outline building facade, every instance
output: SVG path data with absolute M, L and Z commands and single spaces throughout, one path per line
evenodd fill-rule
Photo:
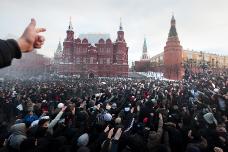
M 134 64 L 134 71 L 139 72 L 143 72 L 150 71 L 151 66 L 150 64 L 150 60 L 148 55 L 147 46 L 146 38 L 144 38 L 143 48 L 142 53 L 141 59 L 139 61 L 135 61 Z
M 121 22 L 117 34 L 117 39 L 113 42 L 110 38 L 110 34 L 80 34 L 75 40 L 74 35 L 73 27 L 71 21 L 70 22 L 67 32 L 66 37 L 63 43 L 63 50 L 61 47 L 60 42 L 54 56 L 54 61 L 53 61 L 55 72 L 59 74 L 68 75 L 79 75 L 85 77 L 92 77 L 96 76 L 109 77 L 115 76 L 128 77 L 128 49 L 126 41 L 125 41 L 123 28 Z
M 187 68 L 189 72 L 193 73 L 204 72 L 205 69 L 209 70 L 213 72 L 221 72 L 228 69 L 228 56 L 221 55 L 210 53 L 209 53 L 202 51 L 197 51 L 193 50 L 183 49 L 180 43 L 176 28 L 176 21 L 173 15 L 171 21 L 171 26 L 169 31 L 168 38 L 166 44 L 164 48 L 164 51 L 150 58 L 150 63 L 146 63 L 140 62 L 140 67 L 147 67 L 149 64 L 151 68 L 147 68 L 148 71 L 160 72 L 164 73 L 164 77 L 168 79 L 178 80 L 182 79 L 186 71 Z M 137 71 L 140 72 L 145 72 L 145 70 L 143 71 Z M 135 63 L 135 69 L 136 67 L 136 61 Z
M 194 73 L 203 72 L 204 69 L 207 69 L 213 72 L 223 72 L 223 71 L 228 69 L 228 56 L 214 54 L 201 51 L 191 50 L 183 50 L 182 52 L 181 65 L 184 69 L 186 65 Z M 163 58 L 164 56 L 164 52 L 163 52 L 154 56 L 150 59 L 151 67 L 152 71 L 161 72 L 165 73 L 164 68 L 164 62 Z M 182 75 L 183 77 L 183 72 Z
M 163 60 L 164 64 L 164 76 L 165 78 L 174 79 L 181 79 L 184 71 L 183 68 L 182 64 L 181 66 L 182 60 L 182 45 L 181 47 L 180 43 L 176 29 L 176 22 L 174 16 L 172 16 L 171 22 L 171 26 L 169 31 L 168 38 L 166 44 L 166 45 L 164 48 Z
M 44 55 L 38 54 L 36 50 L 33 51 L 29 53 L 25 53 L 23 54 L 21 59 L 17 60 L 18 59 L 14 59 L 11 66 L 7 67 L 8 68 L 1 69 L 0 74 L 2 76 L 6 76 L 15 77 L 19 78 L 36 76 L 45 74 L 50 72 L 50 58 L 49 58 L 42 56 Z

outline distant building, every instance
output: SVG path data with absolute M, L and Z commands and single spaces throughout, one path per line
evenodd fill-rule
M 106 77 L 115 76 L 128 77 L 128 49 L 126 41 L 125 41 L 123 28 L 121 22 L 117 34 L 117 39 L 113 42 L 110 38 L 110 34 L 80 34 L 75 40 L 74 35 L 73 27 L 71 22 L 71 20 L 67 31 L 67 35 L 63 43 L 63 50 L 61 47 L 61 43 L 59 43 L 58 47 L 55 53 L 54 58 L 53 65 L 56 73 L 66 75 L 79 75 L 88 77 L 101 76 Z
M 149 60 L 148 52 L 147 51 L 147 47 L 146 38 L 144 38 L 143 49 L 141 60 Z
M 202 72 L 203 72 L 204 69 L 207 69 L 213 72 L 221 72 L 227 69 L 228 69 L 228 56 L 219 55 L 211 53 L 203 52 L 204 51 L 187 50 L 183 50 L 182 53 L 181 61 L 182 71 L 182 76 L 184 75 L 184 71 L 187 66 L 193 73 Z M 167 71 L 164 71 L 164 59 L 163 61 L 164 56 L 164 52 L 163 52 L 154 56 L 150 59 L 152 72 L 153 71 L 159 72 L 163 72 L 165 73 Z M 167 78 L 169 78 L 169 74 L 166 74 Z
M 49 73 L 50 67 L 50 58 L 44 57 L 43 55 L 39 54 L 34 50 L 35 51 L 33 51 L 29 53 L 23 53 L 22 58 L 18 60 L 16 59 L 13 60 L 12 65 L 6 68 L 0 70 L 1 77 L 2 76 L 9 76 L 21 78 L 22 77 L 28 77 L 42 75 L 46 73 Z
M 201 71 L 202 72 L 206 69 L 210 70 L 213 72 L 220 72 L 224 70 L 224 69 L 228 69 L 228 56 L 224 56 L 211 53 L 207 53 L 202 51 L 186 50 L 181 47 L 176 28 L 176 21 L 173 15 L 171 21 L 171 26 L 169 31 L 168 38 L 166 44 L 164 48 L 164 51 L 150 58 L 150 62 L 148 65 L 148 62 L 143 62 L 143 60 L 137 61 L 135 63 L 135 67 L 136 71 L 141 72 L 151 71 L 158 72 L 162 72 L 164 73 L 164 77 L 169 79 L 178 80 L 182 79 L 186 71 L 187 68 L 189 72 L 196 73 Z M 144 67 L 144 70 L 142 71 L 142 67 Z
M 172 16 L 170 30 L 168 35 L 168 39 L 164 48 L 164 53 L 163 57 L 164 65 L 164 76 L 165 78 L 174 79 L 182 79 L 184 72 L 182 64 L 181 66 L 182 58 L 182 51 L 183 49 L 180 43 L 176 29 L 176 22 L 174 16 Z
M 134 70 L 137 72 L 143 72 L 150 71 L 150 66 L 151 68 L 150 64 L 150 60 L 148 55 L 147 48 L 146 38 L 144 38 L 143 48 L 142 53 L 141 59 L 139 61 L 135 61 L 134 66 Z

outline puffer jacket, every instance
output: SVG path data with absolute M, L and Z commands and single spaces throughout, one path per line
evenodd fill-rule
M 20 146 L 23 140 L 24 141 L 26 138 L 27 140 L 26 131 L 26 127 L 25 123 L 18 123 L 20 124 L 16 124 L 12 126 L 10 130 L 11 130 L 12 133 L 7 140 L 7 143 L 10 148 L 14 149 L 19 151 L 20 150 Z

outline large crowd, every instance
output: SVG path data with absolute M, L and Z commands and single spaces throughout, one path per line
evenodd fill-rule
M 1 83 L 0 90 L 0 152 L 80 152 L 215 152 L 228 152 L 228 136 L 227 132 L 228 126 L 228 75 L 224 73 L 222 74 L 202 74 L 196 75 L 188 80 L 176 81 L 171 81 L 148 79 L 143 80 L 108 78 L 95 78 L 91 79 L 50 77 L 45 79 L 34 80 L 6 79 Z

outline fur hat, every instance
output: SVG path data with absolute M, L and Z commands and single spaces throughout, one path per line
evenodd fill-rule
M 115 124 L 120 124 L 121 122 L 121 118 L 119 117 L 118 116 L 115 120 Z
M 89 135 L 86 133 L 82 134 L 77 140 L 77 145 L 80 146 L 87 146 L 87 145 L 89 141 Z
M 112 115 L 109 113 L 105 113 L 103 116 L 103 120 L 106 121 L 111 121 L 112 119 Z
M 116 109 L 117 108 L 117 104 L 115 103 L 114 102 L 111 106 L 112 109 Z

